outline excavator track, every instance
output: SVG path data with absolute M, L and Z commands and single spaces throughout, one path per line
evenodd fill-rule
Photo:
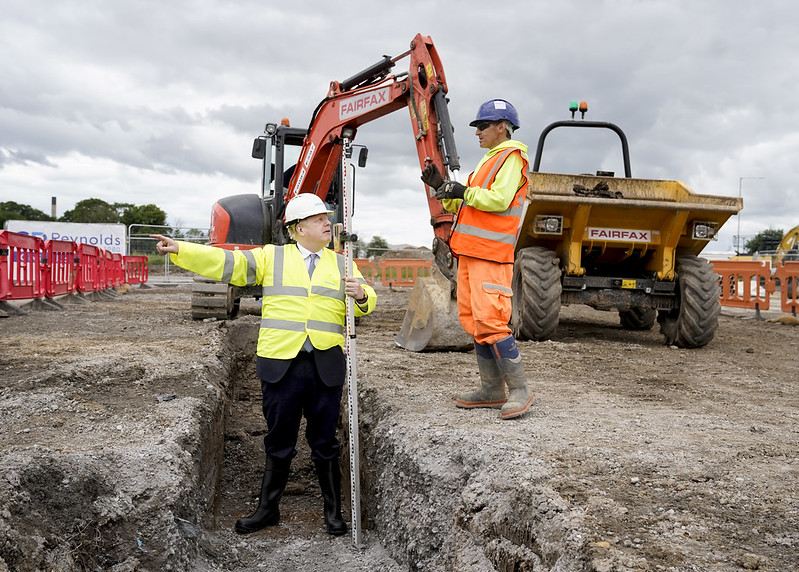
M 237 315 L 239 307 L 240 299 L 237 295 L 235 287 L 218 281 L 199 276 L 195 276 L 192 287 L 191 310 L 192 318 L 197 320 L 213 318 L 218 319 L 230 319 Z

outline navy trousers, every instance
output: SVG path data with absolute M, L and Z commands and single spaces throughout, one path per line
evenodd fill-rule
M 302 417 L 306 419 L 306 439 L 311 450 L 312 461 L 337 459 L 341 447 L 337 436 L 343 385 L 328 386 L 322 380 L 312 352 L 300 351 L 297 357 L 293 359 L 284 375 L 276 382 L 261 381 L 263 414 L 267 424 L 268 433 L 264 438 L 265 455 L 282 460 L 291 460 L 296 454 L 296 447 Z

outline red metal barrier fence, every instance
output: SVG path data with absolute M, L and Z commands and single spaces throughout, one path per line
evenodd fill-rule
M 41 238 L 0 229 L 0 304 L 9 300 L 40 300 L 77 293 L 81 294 L 99 292 L 128 283 L 132 284 L 146 282 L 148 275 L 146 256 L 134 256 L 128 257 L 86 244 L 55 240 L 44 242 Z
M 112 285 L 113 287 L 117 287 L 121 286 L 124 282 L 125 273 L 124 266 L 124 256 L 119 253 L 112 253 L 113 282 Z
M 45 244 L 46 259 L 45 284 L 45 296 L 50 298 L 74 292 L 78 272 L 77 243 L 58 240 L 47 240 Z
M 148 272 L 149 268 L 147 262 L 148 260 L 146 256 L 124 256 L 124 283 L 131 284 L 139 284 L 147 282 L 148 278 Z
M 0 231 L 0 300 L 19 299 L 39 299 L 44 297 L 44 266 L 42 262 L 44 247 L 44 242 L 38 237 L 4 231 Z
M 78 277 L 76 287 L 77 292 L 84 293 L 92 292 L 101 290 L 103 285 L 102 281 L 100 248 L 82 243 L 77 245 L 78 263 Z

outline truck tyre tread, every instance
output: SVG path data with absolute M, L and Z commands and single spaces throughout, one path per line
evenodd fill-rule
M 666 338 L 666 344 L 684 348 L 698 348 L 707 345 L 713 338 L 718 325 L 718 318 L 721 310 L 717 279 L 710 263 L 696 256 L 682 256 L 677 259 L 676 270 L 680 305 L 678 310 L 661 311 L 658 317 L 662 333 Z
M 511 321 L 511 327 L 517 339 L 526 340 L 543 341 L 551 338 L 558 327 L 562 288 L 560 280 L 561 272 L 555 252 L 543 247 L 529 247 L 518 251 L 514 265 L 513 286 L 513 305 Z

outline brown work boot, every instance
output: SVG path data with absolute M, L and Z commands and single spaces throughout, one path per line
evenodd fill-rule
M 506 398 L 502 374 L 489 346 L 475 343 L 478 367 L 481 380 L 481 387 L 475 391 L 457 396 L 455 402 L 456 406 L 462 408 L 499 408 L 506 402 Z

